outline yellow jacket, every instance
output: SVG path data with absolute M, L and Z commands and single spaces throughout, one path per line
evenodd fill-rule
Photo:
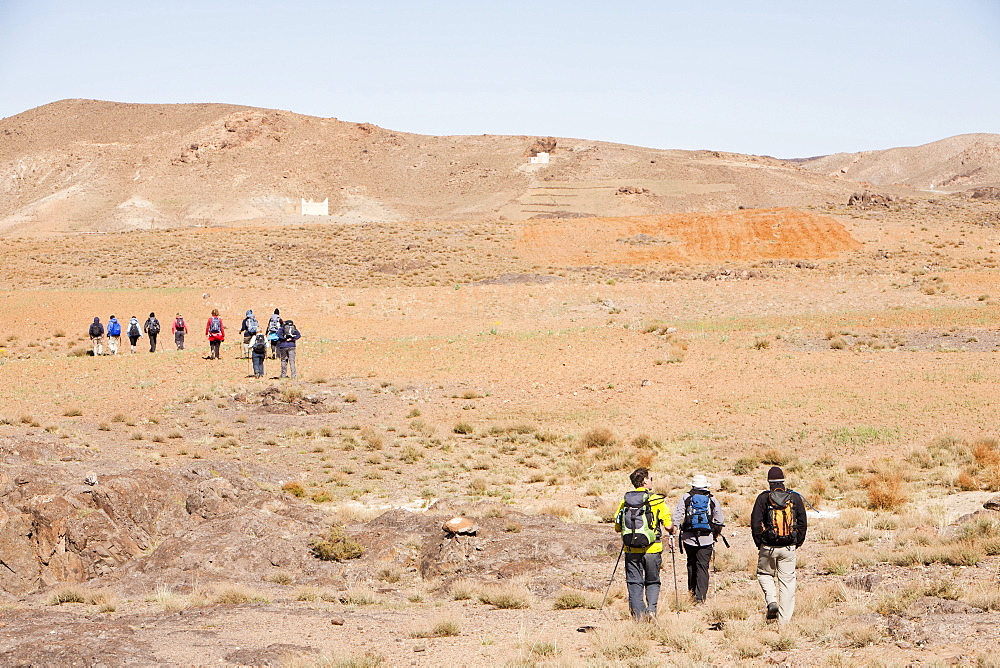
M 650 507 L 658 533 L 662 536 L 662 529 L 669 529 L 672 525 L 672 517 L 669 508 L 666 504 L 664 496 L 650 492 Z M 646 548 L 636 548 L 624 547 L 624 551 L 628 553 L 659 553 L 663 551 L 663 543 L 659 540 Z M 615 514 L 617 519 L 624 505 L 623 498 Z M 616 521 L 614 527 L 617 532 L 621 533 L 621 525 Z M 645 487 L 637 487 L 635 491 L 649 492 Z

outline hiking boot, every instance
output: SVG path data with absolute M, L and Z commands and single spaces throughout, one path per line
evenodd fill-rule
M 777 619 L 779 612 L 779 607 L 777 603 L 772 602 L 767 604 L 766 619 L 771 620 Z

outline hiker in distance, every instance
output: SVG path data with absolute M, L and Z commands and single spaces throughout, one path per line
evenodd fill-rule
M 242 351 L 244 359 L 249 357 L 251 344 L 258 331 L 259 327 L 258 323 L 254 315 L 252 310 L 247 310 L 239 331 L 244 337 L 242 347 Z
M 174 340 L 177 350 L 184 350 L 184 344 L 185 336 L 188 332 L 188 329 L 182 315 L 178 312 L 175 317 L 172 326 L 172 332 L 174 336 Z
M 156 317 L 154 312 L 151 312 L 144 324 L 143 329 L 149 338 L 150 348 L 149 352 L 152 353 L 156 351 L 157 339 L 161 329 L 160 323 Z
M 279 339 L 279 334 L 283 324 L 283 321 L 280 316 L 279 309 L 275 308 L 273 313 L 269 319 L 267 329 L 267 337 L 271 346 L 271 359 L 276 359 L 277 355 L 277 343 Z
M 121 325 L 114 315 L 110 315 L 107 327 L 107 332 L 109 353 L 112 355 L 117 355 L 122 331 Z
M 88 330 L 89 335 L 92 343 L 93 355 L 96 356 L 101 356 L 103 353 L 103 347 L 104 327 L 100 321 L 99 317 L 95 316 Z
M 281 367 L 280 374 L 280 378 L 285 378 L 288 371 L 290 370 L 290 378 L 295 379 L 297 375 L 296 368 L 296 341 L 302 336 L 292 320 L 288 319 L 283 321 L 277 342 L 277 352 Z
M 651 493 L 652 476 L 647 468 L 637 468 L 629 477 L 634 489 L 625 494 L 616 514 L 615 529 L 622 535 L 627 589 L 630 612 L 635 620 L 642 621 L 655 619 L 661 583 L 660 575 L 663 548 L 662 539 L 663 530 L 667 530 L 669 550 L 674 551 L 671 514 L 662 495 Z
M 264 377 L 264 361 L 267 355 L 268 343 L 266 336 L 263 332 L 258 332 L 253 338 L 250 347 L 250 352 L 252 361 L 253 375 L 256 379 Z
M 777 619 L 779 624 L 785 624 L 790 620 L 794 611 L 796 586 L 796 551 L 805 541 L 807 529 L 807 516 L 802 497 L 797 492 L 785 489 L 785 477 L 781 468 L 774 466 L 769 469 L 767 477 L 769 490 L 760 493 L 754 503 L 750 520 L 752 536 L 758 550 L 757 578 L 765 597 L 766 605 L 766 619 L 771 620 Z
M 225 339 L 225 331 L 224 324 L 219 314 L 218 309 L 212 309 L 211 315 L 206 324 L 206 332 L 210 345 L 210 354 L 208 359 L 221 359 L 221 344 Z
M 130 319 L 127 330 L 127 334 L 130 342 L 130 353 L 134 354 L 136 351 L 136 347 L 138 340 L 141 336 L 141 332 L 139 327 L 139 323 L 136 316 L 132 316 Z
M 691 481 L 691 489 L 680 498 L 674 510 L 674 517 L 683 518 L 680 525 L 680 542 L 686 555 L 688 589 L 694 597 L 695 603 L 703 603 L 706 599 L 709 586 L 709 568 L 713 554 L 715 541 L 720 534 L 724 525 L 724 517 L 720 502 L 710 492 L 710 484 L 705 475 L 695 475 Z

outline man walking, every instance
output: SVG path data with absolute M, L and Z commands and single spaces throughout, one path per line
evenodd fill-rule
M 252 310 L 247 310 L 240 329 L 239 333 L 244 335 L 242 347 L 243 357 L 247 359 L 250 355 L 251 344 L 258 331 L 259 326 Z
M 108 342 L 108 347 L 111 355 L 117 355 L 120 343 L 121 331 L 121 325 L 114 315 L 110 315 L 107 328 Z
M 88 332 L 92 342 L 93 353 L 94 357 L 103 355 L 103 346 L 104 328 L 98 317 L 95 317 L 89 328 Z
M 794 611 L 796 584 L 796 551 L 804 542 L 807 530 L 807 518 L 803 500 L 796 492 L 785 489 L 785 477 L 781 468 L 774 466 L 768 472 L 769 490 L 758 494 L 751 515 L 751 530 L 754 541 L 759 550 L 757 572 L 758 581 L 764 594 L 767 607 L 766 616 L 768 620 L 777 619 L 779 624 L 785 624 L 790 620 Z
M 661 587 L 660 572 L 662 565 L 662 530 L 666 529 L 669 534 L 669 549 L 673 551 L 673 529 L 670 512 L 662 495 L 650 493 L 652 477 L 647 468 L 638 468 L 629 476 L 634 490 L 626 493 L 616 513 L 615 529 L 623 536 L 626 580 L 630 612 L 636 620 L 643 621 L 655 618 L 659 593 Z
M 688 589 L 694 597 L 696 603 L 703 603 L 706 599 L 709 586 L 709 568 L 713 554 L 715 541 L 725 523 L 721 503 L 709 492 L 710 484 L 705 475 L 695 475 L 691 481 L 691 489 L 683 495 L 675 507 L 674 516 L 682 519 L 681 523 L 680 540 L 686 555 Z
M 173 321 L 172 330 L 177 350 L 183 350 L 185 337 L 188 331 L 184 319 L 178 311 Z
M 145 322 L 143 328 L 149 339 L 150 345 L 149 353 L 154 353 L 156 350 L 158 333 L 160 333 L 161 327 L 159 322 L 154 312 L 151 312 L 148 318 Z
M 297 375 L 296 368 L 296 341 L 302 336 L 292 320 L 284 320 L 279 335 L 277 343 L 277 355 L 280 362 L 280 378 L 285 378 L 288 371 L 290 370 L 290 378 L 295 379 Z

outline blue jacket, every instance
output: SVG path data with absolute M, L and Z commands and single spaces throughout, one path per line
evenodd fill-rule
M 116 318 L 110 318 L 108 323 L 107 330 L 108 336 L 112 336 L 112 337 L 121 335 L 121 326 L 119 322 Z M 118 332 L 114 333 L 115 328 L 117 328 Z

